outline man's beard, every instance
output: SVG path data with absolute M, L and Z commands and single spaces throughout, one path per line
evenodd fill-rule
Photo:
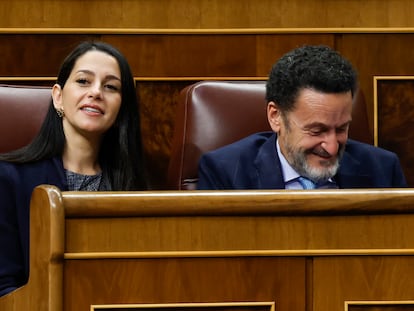
M 304 150 L 303 148 L 295 149 L 285 140 L 285 146 L 287 153 L 287 159 L 289 163 L 300 175 L 308 178 L 316 182 L 322 182 L 326 181 L 336 175 L 340 165 L 339 163 L 344 153 L 345 144 L 340 145 L 338 151 L 337 157 L 334 161 L 330 160 L 322 160 L 320 161 L 322 168 L 313 167 L 309 165 L 307 159 L 307 155 L 313 153 L 313 149 Z M 320 150 L 319 153 L 327 153 L 323 150 Z

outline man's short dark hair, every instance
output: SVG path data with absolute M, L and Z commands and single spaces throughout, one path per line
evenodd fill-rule
M 353 97 L 357 87 L 357 74 L 351 63 L 336 51 L 327 46 L 320 45 L 316 46 L 311 46 L 307 45 L 293 50 L 282 56 L 273 66 L 266 85 L 266 98 L 268 102 L 273 101 L 284 111 L 289 111 L 293 109 L 295 100 L 298 95 L 300 90 L 307 88 L 326 93 L 341 93 L 351 91 Z

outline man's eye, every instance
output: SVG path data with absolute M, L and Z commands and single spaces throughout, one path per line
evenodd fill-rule
M 349 129 L 349 123 L 348 125 L 340 127 L 336 129 L 336 132 L 340 134 L 346 133 Z
M 308 132 L 313 136 L 317 136 L 322 134 L 323 132 L 323 130 L 321 129 L 313 129 Z

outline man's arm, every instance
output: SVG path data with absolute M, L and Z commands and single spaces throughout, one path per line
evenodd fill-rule
M 217 162 L 207 155 L 203 155 L 199 162 L 198 172 L 198 176 L 197 189 L 200 190 L 220 190 L 226 188 L 224 184 L 221 179 L 224 171 L 217 165 Z

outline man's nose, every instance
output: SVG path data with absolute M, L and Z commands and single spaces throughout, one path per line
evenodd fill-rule
M 323 141 L 321 145 L 323 149 L 329 153 L 331 155 L 336 155 L 338 152 L 339 148 L 339 144 L 337 134 L 334 130 L 333 132 L 326 133 L 326 134 Z

